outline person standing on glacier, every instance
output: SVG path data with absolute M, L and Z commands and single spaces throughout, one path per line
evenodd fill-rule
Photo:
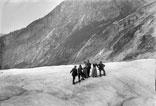
M 74 68 L 69 72 L 72 73 L 73 80 L 73 84 L 75 84 L 75 79 L 77 75 L 77 69 L 75 65 Z
M 96 68 L 97 64 L 95 64 L 97 63 L 93 64 L 93 67 L 91 76 L 93 77 L 97 77 L 97 69 Z
M 101 71 L 103 71 L 103 75 L 106 76 L 106 74 L 104 68 L 105 66 L 102 62 L 101 60 L 100 63 L 98 65 L 99 73 L 101 78 Z
M 84 62 L 83 73 L 85 74 L 85 78 L 88 78 L 88 73 L 87 62 Z
M 87 63 L 87 69 L 88 77 L 90 77 L 90 74 L 91 64 L 89 60 L 88 59 L 86 65 Z
M 83 69 L 81 65 L 79 65 L 78 72 L 78 80 L 80 84 L 81 80 L 84 80 L 85 76 L 85 75 L 82 71 Z M 80 80 L 80 78 L 81 78 L 81 79 Z

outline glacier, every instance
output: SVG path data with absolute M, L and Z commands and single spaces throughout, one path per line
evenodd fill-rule
M 155 59 L 142 59 L 138 60 L 123 62 L 119 62 L 103 63 L 107 66 L 105 68 L 107 76 L 86 79 L 80 83 L 75 84 L 77 85 L 72 85 L 72 77 L 70 71 L 74 65 L 52 66 L 42 67 L 36 68 L 18 69 L 0 70 L 0 106 L 156 106 L 155 80 L 156 74 L 155 76 L 156 63 Z M 76 82 L 78 79 L 76 77 Z

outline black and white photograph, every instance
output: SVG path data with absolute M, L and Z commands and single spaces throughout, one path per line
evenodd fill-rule
M 156 0 L 0 0 L 0 106 L 156 106 Z

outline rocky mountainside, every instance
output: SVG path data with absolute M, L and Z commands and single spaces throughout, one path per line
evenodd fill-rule
M 0 36 L 6 35 L 1 33 L 0 32 Z
M 156 20 L 155 22 L 156 3 L 151 1 L 141 0 L 76 0 L 68 0 L 63 2 L 47 15 L 44 17 L 35 21 L 26 27 L 22 29 L 8 34 L 0 38 L 0 62 L 1 68 L 19 68 L 34 67 L 48 65 L 58 65 L 65 64 L 78 63 L 83 61 L 89 58 L 92 62 L 96 62 L 100 60 L 107 61 L 117 61 L 133 59 L 142 58 L 154 58 L 156 57 L 155 53 L 156 49 L 155 42 L 156 37 L 155 32 L 155 28 Z

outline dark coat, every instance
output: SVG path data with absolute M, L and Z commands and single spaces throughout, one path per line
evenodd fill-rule
M 88 76 L 88 71 L 87 67 L 84 67 L 83 69 L 83 73 L 84 73 L 87 78 Z
M 105 65 L 100 63 L 99 65 L 98 63 L 98 66 L 99 70 L 103 70 L 105 66 Z
M 91 68 L 91 63 L 88 62 L 87 65 L 88 68 Z
M 83 69 L 82 68 L 78 68 L 78 74 L 82 74 L 83 72 L 82 71 Z
M 69 72 L 72 73 L 72 76 L 77 76 L 77 70 L 78 69 L 74 68 Z

